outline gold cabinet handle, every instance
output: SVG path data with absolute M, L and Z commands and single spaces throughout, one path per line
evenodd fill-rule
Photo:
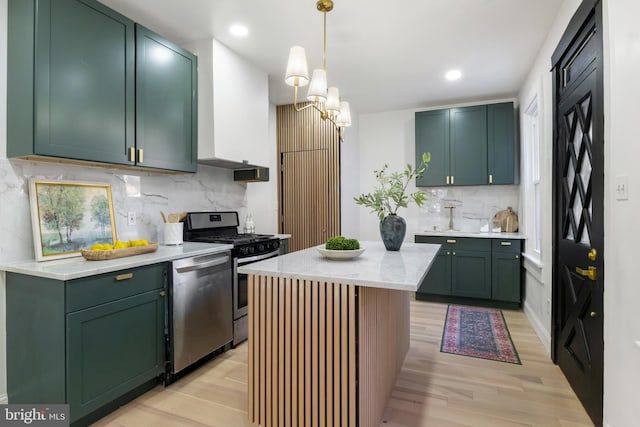
M 450 182 L 451 180 L 451 185 L 455 184 L 454 183 L 454 177 L 452 174 L 451 178 Z
M 138 150 L 138 163 L 143 163 L 143 149 L 141 148 L 139 149 Z
M 588 256 L 589 260 L 594 261 L 596 261 L 597 257 L 597 252 L 595 248 L 593 248 L 589 251 Z
M 589 266 L 587 270 L 582 269 L 578 267 L 576 267 L 576 272 L 581 275 L 589 278 L 589 279 L 593 281 L 597 280 L 597 271 L 596 267 L 592 266 Z
M 135 162 L 135 151 L 134 147 L 130 147 L 128 150 L 129 157 L 129 161 L 131 162 Z
M 453 239 L 446 239 L 448 240 L 445 242 L 449 243 L 453 243 L 453 244 L 457 243 L 457 240 Z
M 455 257 L 456 253 L 456 252 L 452 252 L 452 253 Z
M 510 242 L 502 241 L 501 244 L 501 246 L 510 246 L 513 244 Z
M 449 185 L 450 183 L 450 177 L 448 176 L 446 176 L 446 184 Z
M 159 295 L 162 297 L 163 297 L 167 294 L 166 293 L 163 289 L 163 291 L 160 291 Z
M 115 277 L 116 281 L 120 281 L 127 280 L 133 278 L 133 273 L 125 273 L 127 274 L 122 274 L 118 275 Z
M 591 313 L 590 311 L 590 317 L 595 318 L 597 315 L 597 313 L 592 311 Z
M 489 174 L 489 184 L 492 184 L 493 182 L 493 178 L 492 174 Z

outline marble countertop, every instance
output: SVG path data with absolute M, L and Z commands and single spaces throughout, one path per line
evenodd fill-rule
M 349 260 L 333 260 L 322 257 L 314 247 L 243 266 L 237 270 L 241 273 L 333 282 L 380 288 L 410 291 L 416 291 L 429 270 L 441 245 L 404 243 L 399 251 L 387 251 L 382 242 L 362 241 L 361 246 L 367 248 L 359 257 Z
M 476 232 L 454 231 L 424 231 L 415 233 L 416 236 L 450 237 L 459 237 L 480 238 L 503 239 L 518 239 L 525 240 L 526 236 L 522 233 L 492 232 Z
M 201 255 L 211 254 L 232 249 L 233 245 L 206 243 L 187 242 L 177 246 L 160 246 L 156 252 L 104 261 L 88 261 L 81 257 L 68 258 L 59 260 L 37 262 L 33 260 L 0 265 L 0 271 L 5 271 L 59 280 L 68 280 L 111 272 L 141 266 Z

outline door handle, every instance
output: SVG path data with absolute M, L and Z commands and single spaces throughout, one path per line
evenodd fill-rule
M 582 269 L 578 267 L 576 267 L 576 272 L 581 275 L 589 278 L 590 280 L 595 281 L 597 278 L 597 271 L 596 267 L 592 266 L 589 266 L 587 270 Z
M 597 252 L 595 248 L 593 248 L 589 251 L 588 256 L 588 258 L 592 261 L 596 261 L 597 257 Z

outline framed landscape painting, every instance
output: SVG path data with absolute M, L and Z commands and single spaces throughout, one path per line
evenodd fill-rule
M 110 184 L 67 181 L 40 180 L 32 178 L 29 182 L 29 194 L 33 232 L 35 255 L 36 261 L 41 261 L 80 256 L 82 249 L 89 248 L 95 243 L 113 243 L 117 240 L 111 188 Z

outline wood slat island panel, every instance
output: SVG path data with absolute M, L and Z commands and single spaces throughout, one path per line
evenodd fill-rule
M 409 293 L 405 291 L 371 288 L 348 284 L 257 275 L 249 275 L 249 420 L 264 427 L 300 425 L 309 426 L 376 426 L 380 424 L 384 409 L 409 346 Z

